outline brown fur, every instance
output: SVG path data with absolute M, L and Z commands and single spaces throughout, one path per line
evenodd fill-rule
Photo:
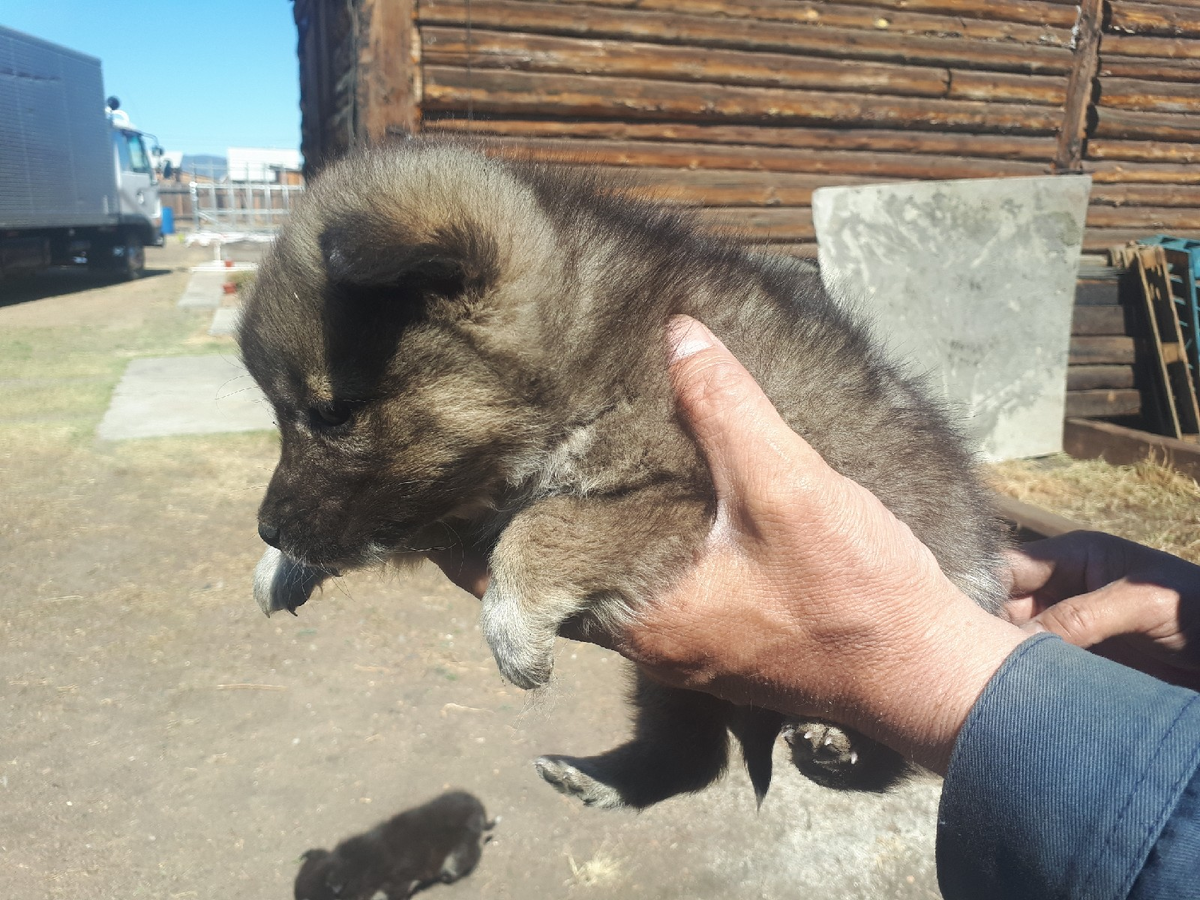
M 245 361 L 275 407 L 282 436 L 282 456 L 260 510 L 260 533 L 275 547 L 260 564 L 256 592 L 267 610 L 301 604 L 322 575 L 460 539 L 489 555 L 492 578 L 482 606 L 482 628 L 503 675 L 526 689 L 547 683 L 556 633 L 568 619 L 575 629 L 610 629 L 632 617 L 685 566 L 709 529 L 715 501 L 704 461 L 676 417 L 665 364 L 665 323 L 672 314 L 686 313 L 705 322 L 749 368 L 788 422 L 842 472 L 870 488 L 932 549 L 948 576 L 986 608 L 997 607 L 1000 534 L 963 442 L 939 407 L 897 367 L 805 264 L 755 254 L 703 235 L 684 214 L 615 197 L 610 186 L 562 170 L 488 157 L 471 148 L 435 141 L 416 141 L 357 154 L 326 169 L 263 263 L 239 334 Z M 727 728 L 738 738 L 760 798 L 770 779 L 770 750 L 782 718 L 640 681 L 635 738 L 609 754 L 585 759 L 547 757 L 537 763 L 545 779 L 589 804 L 642 806 L 711 783 L 725 766 Z M 838 729 L 817 736 L 806 723 L 787 733 L 799 766 L 816 780 L 845 787 L 881 788 L 897 778 L 903 764 L 888 751 L 858 753 Z

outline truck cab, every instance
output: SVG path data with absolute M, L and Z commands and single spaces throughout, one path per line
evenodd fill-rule
M 162 246 L 162 210 L 153 163 L 146 139 L 154 137 L 136 129 L 127 114 L 116 106 L 116 98 L 109 98 L 108 118 L 112 135 L 116 191 L 116 209 L 121 239 L 108 242 L 101 240 L 99 250 L 112 258 L 96 261 L 99 267 L 116 268 L 135 276 L 145 267 L 144 245 Z

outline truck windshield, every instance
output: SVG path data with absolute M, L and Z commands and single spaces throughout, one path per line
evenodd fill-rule
M 135 132 L 121 131 L 114 131 L 114 138 L 122 170 L 146 174 L 152 174 L 152 168 L 141 135 Z

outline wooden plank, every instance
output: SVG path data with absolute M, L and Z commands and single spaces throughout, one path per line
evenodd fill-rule
M 635 194 L 660 202 L 675 204 L 717 207 L 805 207 L 810 205 L 812 193 L 818 187 L 873 182 L 873 179 L 836 175 L 816 175 L 738 171 L 670 169 L 639 169 L 592 165 L 587 170 L 618 185 L 625 183 L 631 184 Z
M 1001 3 L 990 0 L 842 0 L 850 4 L 890 10 L 908 10 L 985 19 L 1004 19 L 1035 24 L 1050 24 L 1070 28 L 1075 22 L 1075 12 L 1071 5 L 1042 2 L 1015 2 L 1011 0 Z
M 1064 451 L 1077 459 L 1101 459 L 1113 465 L 1134 465 L 1150 458 L 1200 481 L 1200 447 L 1193 443 L 1123 427 L 1112 423 L 1068 418 L 1064 424 Z
M 807 59 L 790 54 L 745 52 L 721 49 L 663 45 L 611 39 L 597 40 L 473 29 L 468 43 L 466 29 L 430 26 L 421 29 L 423 63 L 427 65 L 466 67 L 469 52 L 470 64 L 477 69 L 500 68 L 528 72 L 599 75 L 720 84 L 800 88 L 812 90 L 859 91 L 918 97 L 944 97 L 949 93 L 950 75 L 948 69 L 829 59 Z
M 472 104 L 479 115 L 548 115 L 725 122 L 746 122 L 803 125 L 857 125 L 867 127 L 938 128 L 956 131 L 1051 134 L 1058 128 L 1058 115 L 1053 109 L 1008 104 L 875 96 L 859 94 L 708 85 L 701 91 L 690 85 L 662 81 L 426 66 L 423 72 L 424 109 L 431 111 L 463 110 Z
M 1183 338 L 1172 294 L 1169 269 L 1164 250 L 1161 246 L 1144 246 L 1136 249 L 1135 259 L 1146 302 L 1145 308 L 1159 362 L 1157 373 L 1163 380 L 1159 387 L 1164 387 L 1172 409 L 1173 437 L 1180 438 L 1200 433 L 1200 411 L 1195 388 L 1189 373 Z
M 1103 105 L 1109 108 L 1151 112 L 1162 112 L 1193 113 L 1200 111 L 1200 84 L 1149 81 L 1140 79 L 1114 77 L 1103 79 Z
M 952 99 L 1026 103 L 1062 107 L 1068 96 L 1068 84 L 1059 76 L 1046 76 L 975 71 L 955 69 L 950 72 L 947 96 Z
M 737 208 L 701 208 L 696 211 L 698 218 L 711 231 L 732 236 L 740 240 L 761 243 L 795 243 L 815 241 L 816 236 L 810 207 L 765 208 L 757 207 L 741 207 Z
M 1085 530 L 1085 526 L 1031 504 L 998 493 L 993 500 L 999 516 L 1016 526 L 1018 540 L 1024 541 L 1055 537 L 1075 531 Z
M 1098 365 L 1102 364 L 1127 365 L 1135 362 L 1135 343 L 1133 338 L 1110 336 L 1072 336 L 1070 340 L 1069 365 Z
M 1124 139 L 1137 138 L 1156 140 L 1191 142 L 1200 142 L 1200 117 L 1193 115 L 1184 115 L 1169 113 L 1146 113 L 1104 106 L 1103 98 L 1097 112 L 1098 120 L 1095 131 L 1096 137 Z
M 1070 417 L 1095 418 L 1114 418 L 1138 415 L 1141 411 L 1141 394 L 1136 390 L 1100 389 L 1096 390 L 1068 391 L 1066 395 L 1065 414 Z
M 846 129 L 788 128 L 748 125 L 718 125 L 677 122 L 650 122 L 525 119 L 489 119 L 470 122 L 462 118 L 427 118 L 427 129 L 459 133 L 483 133 L 514 137 L 564 138 L 569 137 L 610 140 L 646 140 L 786 147 L 810 149 L 861 150 L 1048 162 L 1053 155 L 1056 140 L 1051 137 L 967 134 L 871 129 Z
M 1079 391 L 1101 389 L 1129 389 L 1135 387 L 1135 375 L 1133 365 L 1086 365 L 1082 366 L 1069 366 L 1067 372 L 1067 391 Z
M 1120 304 L 1119 284 L 1116 280 L 1094 281 L 1080 279 L 1076 286 L 1075 301 L 1076 307 L 1088 305 L 1105 306 Z
M 1126 229 L 1088 228 L 1085 232 L 1082 249 L 1086 253 L 1101 253 L 1105 252 L 1115 245 L 1127 243 L 1147 236 L 1145 229 Z
M 794 53 L 806 56 L 1042 74 L 1065 74 L 1071 66 L 1071 52 L 1065 48 L 897 34 L 879 31 L 809 26 L 780 22 L 623 9 L 608 9 L 590 5 L 509 0 L 470 0 L 470 20 L 475 28 L 674 44 Z M 421 24 L 460 26 L 467 21 L 467 0 L 421 0 L 418 9 Z
M 1088 336 L 1123 336 L 1127 334 L 1127 327 L 1124 307 L 1119 306 L 1077 305 L 1073 309 L 1071 335 Z
M 1200 38 L 1200 10 L 1170 5 L 1129 2 L 1113 2 L 1111 6 L 1109 26 L 1114 31 L 1132 34 L 1195 38 Z
M 1071 70 L 1068 80 L 1063 120 L 1054 164 L 1056 172 L 1077 172 L 1081 170 L 1084 143 L 1088 135 L 1088 114 L 1096 95 L 1096 71 L 1098 66 L 1100 37 L 1103 23 L 1104 5 L 1103 0 L 1081 0 L 1077 29 L 1078 36 Z
M 852 153 L 643 141 L 585 142 L 533 139 L 525 140 L 508 139 L 495 141 L 496 149 L 543 161 L 624 166 L 640 168 L 713 169 L 849 175 L 900 180 L 936 176 L 944 178 L 980 178 L 1043 173 L 1044 169 L 1036 164 L 990 160 L 924 156 L 906 154 Z

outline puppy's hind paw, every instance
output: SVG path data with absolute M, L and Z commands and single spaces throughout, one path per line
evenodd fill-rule
M 543 756 L 535 761 L 535 767 L 543 779 L 561 793 L 578 799 L 586 806 L 612 809 L 625 807 L 626 803 L 617 789 L 601 782 L 584 772 L 580 767 L 586 765 L 586 761 L 571 757 L 557 756 Z
M 791 749 L 794 765 L 809 779 L 823 786 L 845 790 L 884 791 L 902 780 L 909 768 L 899 754 L 857 733 L 826 722 L 810 721 L 787 724 L 783 730 L 784 739 Z

